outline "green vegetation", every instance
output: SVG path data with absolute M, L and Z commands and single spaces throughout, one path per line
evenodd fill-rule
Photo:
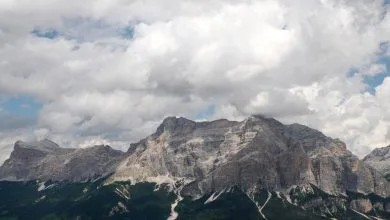
M 165 220 L 170 216 L 171 206 L 177 198 L 167 185 L 158 186 L 153 183 L 139 183 L 132 185 L 128 182 L 120 182 L 104 185 L 104 179 L 99 181 L 86 183 L 46 182 L 44 190 L 38 190 L 40 184 L 36 182 L 0 182 L 0 220 L 33 220 L 37 219 L 48 220 L 66 220 L 70 219 L 81 220 L 98 219 Z M 174 210 L 179 213 L 178 220 L 232 220 L 239 219 L 258 220 L 263 219 L 263 215 L 270 220 L 288 219 L 293 220 L 318 220 L 334 218 L 347 220 L 352 219 L 366 219 L 362 215 L 348 208 L 348 203 L 355 199 L 369 199 L 372 203 L 383 204 L 390 202 L 389 199 L 374 195 L 365 195 L 358 193 L 348 192 L 346 196 L 336 196 L 328 194 L 314 186 L 295 187 L 288 196 L 282 194 L 261 189 L 254 193 L 254 202 L 238 185 L 221 193 L 209 194 L 195 200 L 189 197 L 185 197 Z M 368 215 L 390 219 L 389 213 L 385 212 L 378 204 Z
M 286 200 L 278 197 L 278 196 L 274 191 L 271 198 L 263 210 L 264 215 L 269 219 L 279 219 L 300 220 L 319 220 L 326 219 L 326 218 L 319 216 L 315 215 L 314 213 L 308 212 L 304 210 L 300 207 L 294 205 L 290 203 Z
M 140 183 L 133 185 L 127 182 L 122 182 L 109 185 L 103 185 L 101 181 L 90 183 L 46 183 L 46 185 L 50 184 L 54 184 L 52 187 L 42 191 L 37 190 L 39 185 L 34 182 L 19 183 L 5 182 L 0 182 L 0 219 L 26 219 L 30 220 L 35 219 L 146 219 L 165 219 L 169 216 L 171 205 L 176 198 L 175 194 L 168 192 L 166 185 L 156 189 L 156 185 L 151 183 Z
M 205 204 L 206 200 L 211 196 L 211 194 L 203 196 L 202 198 L 193 201 L 190 197 L 185 197 L 183 201 L 178 205 L 177 210 L 180 214 L 178 219 L 183 220 L 191 219 L 192 220 L 205 220 L 209 219 L 218 220 L 228 220 L 239 219 L 256 220 L 261 219 L 256 206 L 238 187 L 233 187 L 229 193 L 224 193 L 219 196 L 215 201 Z

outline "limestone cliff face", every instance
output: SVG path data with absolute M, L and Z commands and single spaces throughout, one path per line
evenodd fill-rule
M 8 160 L 6 160 L 0 169 L 0 180 L 19 181 L 35 180 L 74 181 L 85 181 L 109 175 L 114 172 L 117 163 L 123 157 L 124 153 L 113 149 L 108 146 L 96 146 L 89 148 L 81 149 L 61 148 L 56 144 L 48 140 L 43 141 L 28 143 L 20 141 L 16 142 L 14 146 L 14 150 Z
M 390 173 L 390 146 L 386 146 L 388 147 L 379 148 L 375 149 L 363 159 L 364 162 L 370 165 L 376 169 L 384 175 L 389 175 Z
M 153 134 L 135 144 L 131 144 L 128 152 L 115 151 L 108 146 L 96 146 L 84 149 L 61 148 L 56 144 L 48 140 L 32 143 L 16 142 L 11 156 L 0 169 L 0 180 L 22 181 L 27 180 L 55 180 L 84 181 L 109 176 L 109 181 L 129 180 L 136 181 L 167 182 L 173 185 L 179 181 L 182 183 L 181 194 L 198 196 L 215 191 L 219 191 L 234 185 L 239 185 L 245 190 L 249 191 L 255 188 L 264 188 L 277 191 L 286 191 L 296 185 L 312 184 L 333 195 L 344 194 L 348 191 L 358 192 L 363 194 L 374 193 L 381 196 L 388 196 L 390 191 L 389 185 L 379 172 L 352 154 L 340 140 L 328 137 L 318 131 L 299 124 L 285 125 L 273 119 L 260 116 L 253 116 L 241 122 L 222 120 L 207 122 L 196 122 L 183 118 L 170 117 L 165 119 Z
M 127 157 L 121 162 L 116 171 L 111 177 L 112 181 L 119 180 L 150 181 L 175 181 L 183 179 L 186 183 L 181 193 L 195 196 L 226 188 L 232 185 L 239 185 L 248 190 L 255 187 L 263 187 L 283 191 L 293 186 L 310 183 L 331 194 L 343 194 L 347 191 L 353 191 L 367 194 L 372 192 L 382 196 L 389 195 L 389 185 L 379 172 L 363 162 L 346 149 L 345 144 L 338 140 L 327 137 L 319 131 L 298 124 L 284 125 L 273 119 L 257 116 L 253 116 L 241 122 L 235 122 L 224 120 L 220 120 L 209 122 L 196 122 L 183 118 L 170 117 L 164 120 L 155 133 L 143 140 L 130 146 Z

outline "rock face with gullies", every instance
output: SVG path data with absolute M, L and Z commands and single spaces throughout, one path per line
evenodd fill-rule
M 67 181 L 85 181 L 109 175 L 113 172 L 118 163 L 123 157 L 124 153 L 113 149 L 108 146 L 96 146 L 80 149 L 62 148 L 55 143 L 47 139 L 42 141 L 29 143 L 18 141 L 14 144 L 14 149 L 10 157 L 0 168 L 0 180 L 15 181 L 40 180 Z
M 388 175 L 386 176 L 390 177 L 390 146 L 386 146 L 388 147 L 378 148 L 375 149 L 363 159 L 364 162 L 370 165 L 376 169 L 384 175 Z
M 17 181 L 35 180 L 74 181 L 86 181 L 101 177 L 109 177 L 105 180 L 107 184 L 117 181 L 168 183 L 177 195 L 176 206 L 185 195 L 197 198 L 207 195 L 220 195 L 225 192 L 230 192 L 233 186 L 238 186 L 253 202 L 259 190 L 265 190 L 265 201 L 272 191 L 275 198 L 284 197 L 285 201 L 299 206 L 318 214 L 333 213 L 332 217 L 350 210 L 366 213 L 376 210 L 390 211 L 388 199 L 390 192 L 389 184 L 382 174 L 366 163 L 367 162 L 374 166 L 381 162 L 371 162 L 386 160 L 389 149 L 379 149 L 361 161 L 348 150 L 343 142 L 326 136 L 318 131 L 299 124 L 285 125 L 274 119 L 261 116 L 252 116 L 241 122 L 222 120 L 207 122 L 196 122 L 183 118 L 167 117 L 153 134 L 137 143 L 131 144 L 127 152 L 114 150 L 108 146 L 97 146 L 81 149 L 62 148 L 48 140 L 30 143 L 16 142 L 11 156 L 0 168 L 0 180 Z M 211 200 L 217 199 L 212 196 Z
M 253 116 L 241 122 L 222 120 L 207 122 L 196 122 L 183 118 L 170 117 L 164 120 L 155 133 L 137 143 L 130 146 L 127 157 L 122 161 L 116 171 L 111 177 L 111 181 L 123 180 L 144 181 L 171 181 L 184 180 L 186 183 L 181 192 L 185 195 L 200 196 L 215 191 L 222 190 L 233 185 L 240 185 L 243 189 L 264 188 L 279 191 L 287 191 L 291 186 L 305 184 L 312 184 L 333 195 L 344 194 L 348 191 L 360 192 L 365 194 L 372 193 L 382 196 L 389 196 L 390 189 L 388 183 L 379 172 L 360 160 L 346 149 L 346 145 L 339 140 L 328 137 L 318 131 L 299 124 L 285 125 L 273 119 L 260 116 Z

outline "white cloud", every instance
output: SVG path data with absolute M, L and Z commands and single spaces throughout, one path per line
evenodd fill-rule
M 387 68 L 385 64 L 377 64 L 375 63 L 371 65 L 364 70 L 363 74 L 369 76 L 375 76 L 379 74 L 386 73 L 387 73 Z
M 259 113 L 271 115 L 286 122 L 298 122 L 307 124 L 346 141 L 350 149 L 362 156 L 372 148 L 388 143 L 390 116 L 385 110 L 388 106 L 389 93 L 386 89 L 387 80 L 377 88 L 376 96 L 361 92 L 367 88 L 361 79 L 366 75 L 372 76 L 388 70 L 375 63 L 380 43 L 390 39 L 389 15 L 380 0 L 372 1 L 305 0 L 255 1 L 246 0 L 234 1 L 184 1 L 172 0 L 168 3 L 155 0 L 142 1 L 111 0 L 85 1 L 41 0 L 33 2 L 23 1 L 1 1 L 0 24 L 0 92 L 4 95 L 29 95 L 37 98 L 44 103 L 38 119 L 35 135 L 39 137 L 50 137 L 68 146 L 84 145 L 94 143 L 111 143 L 121 148 L 153 131 L 162 118 L 168 115 L 178 115 L 193 118 L 201 111 L 211 105 L 215 106 L 215 114 L 210 118 L 227 117 L 233 119 L 241 119 L 248 114 Z M 62 37 L 52 40 L 33 36 L 30 32 L 36 27 L 57 29 L 78 38 L 85 37 L 89 41 L 70 40 Z M 127 25 L 134 26 L 134 39 L 128 40 L 113 35 L 116 29 Z M 359 73 L 352 77 L 347 77 L 346 72 L 352 67 L 360 68 Z M 92 22 L 70 25 L 66 21 L 84 20 Z M 95 26 L 94 21 L 104 23 L 104 27 Z

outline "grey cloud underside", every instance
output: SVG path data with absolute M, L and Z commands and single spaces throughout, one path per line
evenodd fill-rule
M 275 117 L 285 122 L 296 121 L 321 130 L 328 135 L 339 137 L 348 144 L 353 152 L 360 156 L 364 155 L 375 146 L 385 145 L 388 140 L 389 126 L 388 113 L 390 92 L 385 89 L 390 84 L 390 79 L 380 85 L 375 96 L 365 93 L 364 70 L 376 64 L 379 43 L 389 41 L 389 7 L 383 7 L 383 0 L 368 1 L 364 0 L 294 1 L 289 0 L 271 1 L 226 1 L 170 0 L 168 9 L 158 0 L 128 0 L 96 1 L 60 0 L 55 2 L 40 1 L 35 3 L 2 1 L 0 7 L 5 9 L 0 15 L 0 73 L 0 94 L 5 97 L 27 95 L 38 99 L 43 105 L 37 116 L 37 122 L 14 120 L 4 128 L 0 125 L 0 131 L 13 135 L 11 130 L 34 125 L 29 131 L 19 131 L 18 136 L 24 135 L 24 139 L 37 139 L 31 133 L 45 133 L 45 137 L 52 138 L 64 145 L 69 142 L 75 146 L 96 139 L 104 139 L 104 143 L 114 146 L 118 140 L 137 140 L 152 132 L 155 126 L 145 126 L 159 121 L 167 115 L 178 115 L 193 119 L 204 109 L 211 105 L 215 106 L 215 113 L 209 119 L 220 118 L 239 120 L 249 115 L 260 113 Z M 33 30 L 59 31 L 60 35 L 52 40 L 31 34 Z M 117 29 L 130 28 L 132 37 L 128 41 L 117 35 Z M 344 75 L 352 66 L 362 71 L 349 78 Z M 115 132 L 119 135 L 103 136 L 108 132 Z
M 137 143 L 131 145 L 126 153 L 114 150 L 107 146 L 98 146 L 82 149 L 65 149 L 47 140 L 36 143 L 17 142 L 10 157 L 0 169 L 0 179 L 18 181 L 41 179 L 84 181 L 106 176 L 109 182 L 122 180 L 167 182 L 172 184 L 177 181 L 186 182 L 181 192 L 184 195 L 199 196 L 234 185 L 238 185 L 247 190 L 259 187 L 280 191 L 287 191 L 292 185 L 312 184 L 329 193 L 338 194 L 350 191 L 365 193 L 373 193 L 383 196 L 390 196 L 390 185 L 378 171 L 360 160 L 346 149 L 345 144 L 338 140 L 326 136 L 318 131 L 299 124 L 285 125 L 273 119 L 260 116 L 253 116 L 241 122 L 222 120 L 207 122 L 196 122 L 183 118 L 170 117 L 164 120 L 155 133 Z
M 12 131 L 18 129 L 22 129 L 26 128 L 31 127 L 36 124 L 37 120 L 35 117 L 20 116 L 9 114 L 1 113 L 0 111 L 0 132 Z

